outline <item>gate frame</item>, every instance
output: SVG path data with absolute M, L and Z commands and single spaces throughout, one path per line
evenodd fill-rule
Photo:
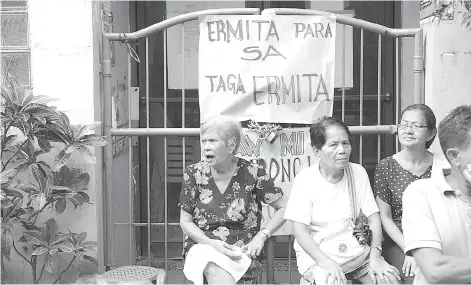
M 104 120 L 103 129 L 106 139 L 111 142 L 113 136 L 164 136 L 187 136 L 200 134 L 200 128 L 165 128 L 149 128 L 149 116 L 147 112 L 147 128 L 126 128 L 112 129 L 112 113 L 111 78 L 112 74 L 110 46 L 110 42 L 130 42 L 153 35 L 173 26 L 189 21 L 196 20 L 201 16 L 208 15 L 261 15 L 260 8 L 230 8 L 228 9 L 211 9 L 183 14 L 157 23 L 137 31 L 128 33 L 102 33 L 102 87 L 104 107 Z M 407 37 L 414 37 L 414 75 L 413 80 L 414 92 L 413 103 L 424 103 L 425 99 L 424 92 L 424 53 L 423 30 L 419 28 L 396 29 L 390 28 L 363 20 L 349 17 L 340 14 L 308 9 L 280 8 L 269 8 L 263 10 L 262 14 L 266 12 L 278 15 L 302 15 L 335 16 L 337 23 L 357 28 L 385 36 L 396 38 L 396 43 L 398 38 Z M 113 197 L 112 193 L 113 185 L 112 162 L 112 144 L 108 143 L 103 154 L 103 160 L 105 164 L 105 191 L 103 196 L 106 200 L 104 212 L 105 226 L 104 241 L 105 265 L 113 264 L 114 258 L 114 253 L 112 249 L 114 228 L 112 206 Z M 385 125 L 363 126 L 360 120 L 360 126 L 348 126 L 352 134 L 395 134 L 397 130 L 396 125 Z M 267 242 L 266 246 L 267 252 L 266 263 L 267 283 L 274 284 L 274 241 L 271 237 Z M 146 85 L 146 105 L 148 110 L 149 89 Z M 146 62 L 146 76 L 148 76 L 148 62 Z M 130 219 L 129 227 L 134 228 Z M 169 260 L 165 251 L 165 261 Z M 398 55 L 398 46 L 396 45 L 396 55 Z M 398 117 L 398 110 L 396 110 L 396 121 Z M 342 102 L 345 96 L 342 91 Z M 164 230 L 167 234 L 167 223 Z M 150 264 L 151 256 L 147 256 Z M 149 50 L 146 49 L 146 56 Z M 398 101 L 395 106 L 398 108 Z M 150 227 L 150 220 L 147 226 Z M 150 235 L 150 228 L 147 233 Z M 165 265 L 167 271 L 167 261 Z M 146 214 L 150 217 L 150 213 Z

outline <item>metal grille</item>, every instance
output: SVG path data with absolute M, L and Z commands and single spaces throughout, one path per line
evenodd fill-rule
M 109 215 L 105 254 L 110 257 L 105 261 L 108 265 L 117 263 L 113 256 L 115 250 L 113 240 L 116 226 L 128 229 L 130 248 L 118 250 L 129 250 L 129 260 L 119 260 L 120 264 L 134 264 L 140 262 L 145 265 L 162 266 L 165 270 L 177 268 L 170 266 L 172 260 L 181 259 L 169 255 L 169 249 L 172 244 L 169 238 L 171 230 L 179 224 L 168 220 L 169 205 L 169 196 L 172 190 L 172 183 L 180 181 L 179 177 L 185 168 L 193 160 L 186 156 L 192 152 L 188 150 L 189 141 L 198 138 L 199 128 L 188 128 L 187 117 L 189 113 L 186 107 L 198 98 L 191 94 L 187 94 L 185 88 L 185 75 L 181 75 L 182 87 L 180 93 L 171 97 L 167 93 L 167 68 L 163 70 L 163 98 L 158 100 L 162 109 L 157 116 L 163 116 L 162 126 L 157 128 L 151 124 L 152 114 L 156 115 L 150 104 L 156 98 L 150 98 L 150 76 L 149 59 L 150 53 L 149 42 L 157 37 L 162 37 L 164 50 L 163 66 L 167 67 L 167 28 L 174 26 L 181 28 L 181 55 L 181 68 L 185 71 L 185 22 L 197 20 L 199 16 L 207 14 L 260 14 L 259 9 L 244 8 L 246 9 L 227 9 L 199 11 L 165 20 L 145 29 L 132 33 L 106 33 L 102 49 L 103 55 L 103 62 L 105 118 L 105 135 L 110 139 L 117 136 L 142 137 L 145 142 L 145 156 L 144 170 L 147 180 L 141 182 L 141 191 L 147 196 L 146 203 L 140 206 L 146 209 L 147 216 L 142 218 L 140 223 L 134 221 L 133 213 L 132 176 L 129 180 L 129 220 L 117 222 Z M 338 23 L 351 26 L 360 31 L 360 58 L 359 71 L 359 95 L 351 96 L 346 94 L 344 71 L 340 93 L 336 96 L 336 101 L 341 103 L 340 113 L 334 115 L 345 120 L 348 113 L 346 101 L 358 100 L 358 104 L 353 104 L 359 113 L 358 125 L 350 126 L 351 133 L 358 139 L 359 151 L 357 162 L 361 164 L 365 163 L 363 149 L 377 152 L 376 162 L 381 159 L 381 138 L 394 135 L 398 121 L 399 101 L 399 44 L 403 37 L 415 38 L 416 51 L 414 58 L 414 102 L 423 102 L 423 66 L 422 31 L 418 29 L 392 29 L 376 24 L 356 19 L 336 15 Z M 142 38 L 145 49 L 145 67 L 140 69 L 145 73 L 145 86 L 139 86 L 145 90 L 145 115 L 143 128 L 125 128 L 111 129 L 111 56 L 108 46 L 115 41 L 135 41 Z M 163 208 L 162 221 L 151 219 L 151 202 L 155 194 L 155 189 L 151 189 L 151 161 L 150 156 L 152 144 L 151 137 L 162 138 L 163 166 Z M 386 39 L 394 41 L 395 68 L 394 95 L 384 95 L 382 82 L 383 58 L 383 46 Z M 109 144 L 105 149 L 106 175 L 106 191 L 113 204 L 113 179 L 112 150 Z M 264 283 L 272 284 L 281 280 L 274 280 L 275 257 L 273 240 L 267 243 L 266 276 Z M 396 104 L 393 125 L 382 125 L 382 99 L 394 96 Z M 377 75 L 364 78 L 364 58 L 371 56 L 371 52 L 376 52 Z M 145 236 L 146 243 L 139 252 L 142 258 L 133 259 L 136 241 L 135 232 L 137 228 L 146 229 L 140 233 Z M 368 98 L 368 106 L 376 107 L 376 125 L 365 125 L 364 117 L 365 103 Z M 287 237 L 288 256 L 287 269 L 289 273 L 288 280 L 280 281 L 292 283 L 293 279 L 291 274 L 295 261 L 291 252 L 293 237 Z M 321 11 L 290 9 L 273 9 L 278 14 L 300 14 L 323 15 Z M 364 94 L 364 81 L 373 79 L 377 80 L 377 94 Z M 366 32 L 377 40 L 376 50 L 370 48 L 365 52 L 364 40 Z M 151 233 L 157 234 L 160 244 L 158 254 L 154 253 Z M 345 67 L 345 34 L 339 34 L 343 43 L 343 51 L 339 58 Z M 172 116 L 178 116 L 180 124 L 170 127 L 166 121 Z M 179 104 L 180 115 L 176 113 L 174 108 L 169 112 L 169 106 L 174 103 Z M 132 175 L 132 155 L 129 155 L 129 175 Z M 177 147 L 182 150 L 181 155 L 176 154 Z M 374 137 L 376 143 L 371 143 L 369 137 Z M 172 279 L 169 283 L 182 283 Z M 129 142 L 129 154 L 133 152 Z M 181 263 L 176 267 L 181 271 Z M 132 59 L 128 55 L 128 63 Z
M 26 13 L 19 13 L 3 12 L 1 19 L 1 45 L 4 47 L 28 47 L 28 39 L 27 35 L 28 29 L 27 30 L 28 16 Z
M 1 1 L 0 20 L 1 25 L 0 30 L 1 39 L 0 44 L 0 54 L 1 70 L 2 74 L 9 73 L 16 78 L 21 85 L 27 86 L 31 84 L 30 71 L 30 54 L 29 41 L 28 18 L 27 1 Z
M 0 57 L 1 57 L 0 61 L 2 65 L 2 69 L 1 71 L 3 75 L 9 73 L 17 79 L 20 85 L 30 85 L 30 54 L 27 52 L 20 53 L 18 52 L 3 52 L 2 50 Z

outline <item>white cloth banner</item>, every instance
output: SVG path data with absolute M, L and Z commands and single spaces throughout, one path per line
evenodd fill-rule
M 259 138 L 256 131 L 248 129 L 243 129 L 243 138 L 240 145 L 237 156 L 257 163 L 265 169 L 268 174 L 274 181 L 276 186 L 281 188 L 284 194 L 289 197 L 293 181 L 297 173 L 301 170 L 317 162 L 316 158 L 310 145 L 310 139 L 309 128 L 291 128 L 279 131 L 276 139 L 271 143 L 265 140 Z M 263 211 L 262 228 L 275 213 L 275 209 L 263 203 Z M 293 231 L 291 222 L 286 222 L 274 235 L 292 235 Z
M 201 122 L 214 115 L 225 115 L 241 121 L 252 119 L 258 122 L 294 123 L 309 124 L 324 116 L 331 116 L 333 111 L 334 93 L 335 46 L 336 27 L 335 16 L 287 15 L 268 15 L 209 15 L 200 17 L 199 61 L 199 97 Z

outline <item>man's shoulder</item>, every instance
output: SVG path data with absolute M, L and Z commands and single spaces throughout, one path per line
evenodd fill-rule
M 403 199 L 406 199 L 406 197 L 415 196 L 413 197 L 419 196 L 423 196 L 427 197 L 431 194 L 435 192 L 439 191 L 435 184 L 435 183 L 432 178 L 421 178 L 423 179 L 418 179 L 409 184 L 406 188 L 403 195 Z

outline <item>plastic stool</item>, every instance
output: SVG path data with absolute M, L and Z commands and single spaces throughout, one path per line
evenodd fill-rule
M 144 280 L 151 281 L 155 281 L 159 275 L 162 271 L 162 269 L 153 267 L 143 266 L 123 266 L 106 272 L 100 276 L 102 280 L 106 282 L 119 283 L 129 281 L 140 281 Z

